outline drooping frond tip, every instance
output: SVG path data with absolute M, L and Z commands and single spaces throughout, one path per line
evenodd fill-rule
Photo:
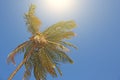
M 30 6 L 28 11 L 25 15 L 26 23 L 28 27 L 28 31 L 32 33 L 32 35 L 37 34 L 35 33 L 39 32 L 39 28 L 41 24 L 41 22 L 38 17 L 35 16 L 35 10 L 36 6 L 32 4 L 30 5 L 32 6 Z
M 27 41 L 21 44 L 8 55 L 7 59 L 7 63 L 13 62 L 11 63 L 16 64 L 14 59 L 15 55 L 21 52 L 24 52 L 29 42 L 30 41 Z

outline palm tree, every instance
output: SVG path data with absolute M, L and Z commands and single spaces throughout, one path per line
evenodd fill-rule
M 74 36 L 75 36 L 74 32 L 72 32 L 72 29 L 76 27 L 76 26 L 75 22 L 71 20 L 72 21 L 62 21 L 55 24 L 49 27 L 49 28 L 42 32 L 39 31 L 39 28 L 41 24 L 41 22 L 35 15 L 35 5 L 31 5 L 29 9 L 28 13 L 25 14 L 26 23 L 28 27 L 28 30 L 32 35 L 28 41 L 26 41 L 18 46 L 18 47 L 9 54 L 7 59 L 8 63 L 13 62 L 11 63 L 15 64 L 15 62 L 14 58 L 16 54 L 20 53 L 24 53 L 24 58 L 23 60 L 14 71 L 10 76 L 8 79 L 8 80 L 12 80 L 12 79 L 19 69 L 24 65 L 26 70 L 25 69 L 23 80 L 29 80 L 29 79 L 31 75 L 32 70 L 36 79 L 37 80 L 46 80 L 47 73 L 54 77 L 57 77 L 57 74 L 56 69 L 61 76 L 62 74 L 62 73 L 59 67 L 61 63 L 73 63 L 73 61 L 65 54 L 69 51 L 68 47 L 70 47 L 77 48 L 72 44 L 70 43 L 65 41 L 65 39 L 69 39 Z

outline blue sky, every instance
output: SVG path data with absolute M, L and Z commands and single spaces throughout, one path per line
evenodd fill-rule
M 49 76 L 48 75 L 48 80 L 100 80 L 120 80 L 120 35 L 119 37 L 120 31 L 120 0 L 74 0 L 78 3 L 77 4 L 76 8 L 75 6 L 73 12 L 69 13 L 66 15 L 53 15 L 46 12 L 45 12 L 43 7 L 41 7 L 37 8 L 37 12 L 36 14 L 41 20 L 43 24 L 41 27 L 41 30 L 45 29 L 49 26 L 59 21 L 72 19 L 76 21 L 77 27 L 74 31 L 78 35 L 70 40 L 70 41 L 76 45 L 77 45 L 78 49 L 79 50 L 76 50 L 72 49 L 72 52 L 67 54 L 74 60 L 74 64 L 73 65 L 69 64 L 65 64 L 61 65 L 61 69 L 63 73 L 63 75 L 64 76 L 53 79 Z M 38 4 L 36 1 L 38 0 L 35 0 L 5 0 L 1 0 L 0 3 L 0 66 L 0 80 L 7 80 L 7 79 L 10 74 L 16 67 L 12 64 L 8 65 L 6 62 L 7 55 L 19 44 L 27 40 L 31 36 L 28 32 L 24 21 L 23 15 L 28 9 L 30 4 L 33 3 L 37 4 L 37 6 L 43 3 Z M 23 73 L 24 71 L 24 67 L 22 67 L 22 68 L 16 75 L 13 80 L 22 80 Z M 23 55 L 23 54 L 16 56 L 17 64 L 17 65 L 21 62 Z M 32 76 L 30 80 L 35 80 L 33 76 Z

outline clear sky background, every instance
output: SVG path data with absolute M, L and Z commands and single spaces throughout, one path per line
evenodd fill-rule
M 72 8 L 72 11 L 64 14 L 58 14 L 51 11 L 53 10 L 45 10 L 45 7 L 42 7 L 42 0 L 39 0 L 40 3 L 37 2 L 37 0 L 0 0 L 0 80 L 7 80 L 7 79 L 12 71 L 17 67 L 11 64 L 9 66 L 6 62 L 7 55 L 18 45 L 23 42 L 27 40 L 31 35 L 32 34 L 28 33 L 24 18 L 23 19 L 24 13 L 28 10 L 30 3 L 34 3 L 38 6 L 37 9 L 36 15 L 41 19 L 43 25 L 41 26 L 41 30 L 45 29 L 49 26 L 59 21 L 68 20 L 74 19 L 78 27 L 73 31 L 78 35 L 72 39 L 69 41 L 78 46 L 78 50 L 76 50 L 72 49 L 71 53 L 67 54 L 74 60 L 74 64 L 73 65 L 69 64 L 65 64 L 61 65 L 61 69 L 63 73 L 63 76 L 54 79 L 49 76 L 48 75 L 48 80 L 120 80 L 120 0 L 73 0 L 76 1 L 76 5 Z M 23 66 L 20 70 L 15 76 L 13 80 L 22 80 L 23 72 L 24 72 L 24 68 Z M 18 65 L 21 61 L 23 57 L 23 54 L 21 54 L 16 56 L 17 64 Z M 32 76 L 30 80 L 35 80 L 33 76 Z

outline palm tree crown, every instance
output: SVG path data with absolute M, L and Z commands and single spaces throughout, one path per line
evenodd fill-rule
M 75 36 L 74 32 L 72 32 L 72 29 L 76 27 L 76 26 L 75 22 L 71 20 L 72 21 L 62 21 L 55 24 L 49 27 L 49 28 L 42 32 L 39 31 L 39 28 L 41 24 L 41 22 L 35 15 L 35 6 L 33 5 L 31 5 L 29 9 L 28 13 L 25 14 L 26 23 L 28 27 L 28 30 L 32 35 L 28 41 L 26 41 L 18 46 L 18 47 L 9 54 L 8 59 L 7 58 L 8 63 L 11 62 L 15 64 L 15 62 L 14 58 L 16 54 L 20 52 L 24 53 L 24 59 L 20 66 L 19 67 L 16 71 L 16 73 L 23 64 L 24 64 L 26 70 L 25 71 L 23 79 L 26 80 L 28 80 L 31 75 L 32 70 L 36 79 L 37 80 L 46 80 L 46 77 L 48 73 L 52 75 L 50 76 L 57 77 L 57 74 L 56 69 L 61 76 L 62 74 L 62 73 L 59 67 L 60 65 L 60 63 L 73 63 L 73 61 L 65 53 L 69 51 L 68 46 L 75 48 L 77 48 L 72 44 L 70 43 L 65 41 L 64 39 L 69 39 L 74 36 Z M 9 78 L 9 80 L 13 79 L 11 78 Z M 16 74 L 15 72 L 14 75 Z

